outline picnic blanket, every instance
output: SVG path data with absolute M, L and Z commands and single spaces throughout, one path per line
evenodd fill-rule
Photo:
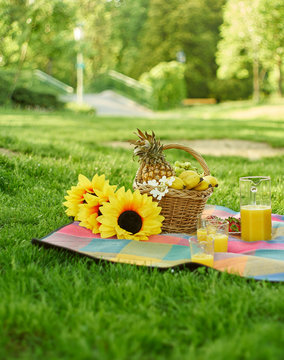
M 189 235 L 185 234 L 163 234 L 150 236 L 149 241 L 122 240 L 114 238 L 102 239 L 99 234 L 94 234 L 89 230 L 80 226 L 78 222 L 73 222 L 58 229 L 40 239 L 33 239 L 31 243 L 35 244 L 49 246 L 67 250 L 96 259 L 109 261 L 115 263 L 125 263 L 143 266 L 154 267 L 166 269 L 181 266 L 191 267 L 192 263 L 190 254 L 189 241 L 194 234 Z M 214 269 L 248 278 L 273 281 L 284 281 L 284 215 L 272 214 L 272 220 L 273 228 L 271 241 L 261 241 L 247 242 L 243 241 L 237 236 L 229 236 L 228 253 L 215 253 L 214 258 Z M 215 215 L 222 218 L 230 216 L 237 216 L 240 214 L 230 209 L 215 205 L 206 205 L 205 212 L 208 215 Z

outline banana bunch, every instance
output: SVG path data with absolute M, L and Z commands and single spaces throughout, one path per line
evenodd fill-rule
M 216 187 L 218 186 L 218 182 L 216 178 L 210 175 L 202 177 L 196 171 L 192 170 L 185 170 L 178 175 L 180 176 L 175 176 L 175 179 L 170 187 L 176 189 L 180 190 L 181 189 L 191 189 L 195 190 L 200 191 L 206 190 L 211 187 Z
M 194 188 L 194 190 L 203 191 L 201 190 L 206 190 L 211 187 L 218 187 L 218 180 L 214 177 L 210 175 L 209 175 L 202 177 L 202 179 L 198 185 Z

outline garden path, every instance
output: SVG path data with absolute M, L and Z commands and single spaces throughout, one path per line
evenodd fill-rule
M 84 94 L 83 98 L 83 102 L 96 109 L 97 115 L 104 116 L 124 116 L 147 117 L 152 116 L 153 112 L 147 108 L 111 90 L 107 90 L 97 94 Z M 64 95 L 61 100 L 68 101 L 76 101 L 76 95 Z
M 256 160 L 265 157 L 271 157 L 280 155 L 284 155 L 284 148 L 273 148 L 269 145 L 265 143 L 259 142 L 255 142 L 242 140 L 224 139 L 213 139 L 209 140 L 180 140 L 164 141 L 163 144 L 172 143 L 178 143 L 187 146 L 192 147 L 196 151 L 203 155 L 224 156 L 239 156 L 248 158 L 252 160 Z M 121 147 L 129 149 L 133 148 L 133 146 L 127 142 L 113 142 L 105 144 L 107 145 L 115 147 Z
M 256 160 L 265 157 L 271 157 L 275 156 L 284 155 L 284 148 L 273 148 L 269 145 L 265 143 L 255 142 L 242 140 L 224 139 L 213 139 L 209 140 L 180 140 L 164 141 L 163 144 L 172 143 L 178 143 L 187 146 L 192 147 L 196 151 L 203 155 L 224 156 L 239 156 L 248 158 L 252 160 Z M 116 141 L 112 142 L 102 144 L 113 147 L 118 147 L 127 149 L 132 150 L 134 146 L 127 142 L 123 142 Z M 9 157 L 17 155 L 17 153 L 4 148 L 0 148 L 0 154 L 5 155 Z

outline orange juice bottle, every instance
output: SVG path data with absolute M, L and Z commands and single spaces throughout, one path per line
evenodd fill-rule
M 271 200 L 270 177 L 266 176 L 253 176 L 249 177 L 244 177 L 240 178 L 240 203 L 241 225 L 241 238 L 246 241 L 271 240 L 271 234 L 272 223 L 271 218 Z

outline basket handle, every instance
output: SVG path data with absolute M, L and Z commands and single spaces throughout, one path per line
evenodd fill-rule
M 204 159 L 200 154 L 190 147 L 185 146 L 178 144 L 166 144 L 168 145 L 163 145 L 163 150 L 174 149 L 178 149 L 183 150 L 187 152 L 195 158 L 199 163 L 203 169 L 204 170 L 204 174 L 205 176 L 210 175 L 210 171 Z

